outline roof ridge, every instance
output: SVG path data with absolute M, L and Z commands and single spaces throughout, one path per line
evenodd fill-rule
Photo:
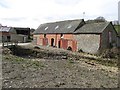
M 47 24 L 51 24 L 63 22 L 68 21 L 76 21 L 85 20 L 83 19 L 73 19 L 69 20 L 63 20 L 50 22 L 41 24 L 42 25 Z
M 108 22 L 98 22 L 86 23 L 84 24 L 98 24 L 107 23 L 111 23 L 107 21 Z
M 102 29 L 102 31 L 106 30 L 104 29 L 112 22 L 106 22 L 106 26 Z

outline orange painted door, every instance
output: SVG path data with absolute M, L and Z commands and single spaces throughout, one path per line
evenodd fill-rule
M 68 45 L 68 40 L 62 39 L 61 40 L 61 48 L 66 49 L 67 49 Z
M 47 46 L 48 44 L 48 39 L 47 38 L 43 38 L 43 46 Z
M 72 41 L 72 51 L 77 51 L 77 41 Z

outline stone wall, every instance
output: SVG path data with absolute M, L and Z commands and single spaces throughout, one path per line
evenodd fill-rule
M 102 32 L 101 37 L 102 38 L 101 43 L 101 50 L 104 49 L 111 48 L 112 47 L 116 47 L 117 45 L 117 34 L 112 25 L 110 23 L 107 28 Z M 111 32 L 111 42 L 109 41 L 110 35 L 109 37 L 109 32 Z
M 80 48 L 83 52 L 92 53 L 94 54 L 95 52 L 96 54 L 99 48 L 100 40 L 100 35 L 94 34 L 76 34 L 78 35 L 74 35 L 74 36 L 77 41 L 77 49 L 80 50 Z
M 120 37 L 118 35 L 117 40 L 117 47 L 120 47 Z

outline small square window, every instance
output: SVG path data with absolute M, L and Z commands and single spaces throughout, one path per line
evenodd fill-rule
M 59 28 L 58 24 L 55 28 L 55 30 Z
M 47 27 L 44 29 L 47 30 L 49 28 Z
M 70 25 L 67 27 L 68 29 L 72 28 L 72 25 Z

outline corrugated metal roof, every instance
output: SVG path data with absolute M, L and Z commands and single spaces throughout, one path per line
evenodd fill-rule
M 0 31 L 5 32 L 9 32 L 11 28 L 12 27 L 1 26 L 0 29 Z
M 41 33 L 45 34 L 50 33 L 73 33 L 79 25 L 83 20 L 84 19 L 78 19 L 76 20 L 69 20 L 56 22 L 50 23 L 41 24 L 37 29 L 38 30 L 35 30 L 34 34 L 38 34 Z
M 86 24 L 74 32 L 77 33 L 102 33 L 104 29 L 108 26 L 109 23 L 110 25 L 110 22 L 101 22 L 97 23 L 90 23 Z

